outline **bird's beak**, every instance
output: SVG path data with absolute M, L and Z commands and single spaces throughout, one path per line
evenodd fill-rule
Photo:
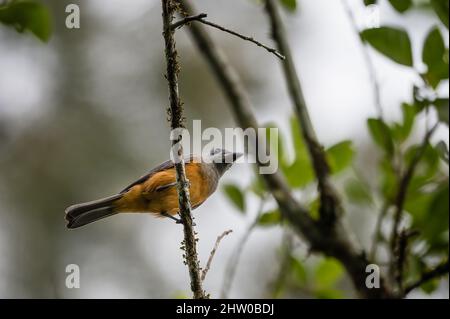
M 223 163 L 232 164 L 238 159 L 244 155 L 241 153 L 237 153 L 227 152 L 223 155 L 223 159 L 221 159 L 225 162 Z
M 242 153 L 233 153 L 233 162 L 237 161 L 237 160 L 245 154 Z

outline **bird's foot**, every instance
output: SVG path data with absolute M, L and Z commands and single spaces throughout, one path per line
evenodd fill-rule
M 161 216 L 163 216 L 171 219 L 175 221 L 177 225 L 178 224 L 183 224 L 182 220 L 180 219 L 182 218 L 177 218 L 167 213 L 163 212 L 162 214 L 161 212 Z
M 171 219 L 175 221 L 177 223 L 175 224 L 179 224 L 183 225 L 184 224 L 181 218 L 182 217 L 177 218 L 167 213 L 161 213 L 161 216 L 163 216 Z M 196 226 L 196 224 L 194 223 L 192 223 L 192 226 Z M 179 213 L 178 216 L 180 216 Z

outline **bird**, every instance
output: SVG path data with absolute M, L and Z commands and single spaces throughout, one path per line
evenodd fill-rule
M 120 193 L 107 197 L 89 202 L 72 205 L 65 210 L 66 228 L 75 229 L 105 218 L 121 213 L 150 213 L 156 217 L 172 219 L 181 224 L 180 218 L 175 217 L 179 212 L 179 207 L 175 166 L 171 159 L 154 168 L 148 173 L 126 187 Z M 220 179 L 243 154 L 217 148 L 212 150 L 206 157 L 198 156 L 192 154 L 184 158 L 185 164 L 186 176 L 189 182 L 190 199 L 192 208 L 196 209 L 201 205 L 216 191 Z

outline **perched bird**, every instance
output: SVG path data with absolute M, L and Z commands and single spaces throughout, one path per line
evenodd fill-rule
M 74 229 L 104 218 L 120 213 L 151 213 L 158 217 L 168 217 L 180 223 L 179 219 L 174 217 L 179 211 L 176 175 L 174 163 L 170 160 L 158 166 L 117 194 L 109 197 L 68 207 L 65 212 L 66 214 L 67 228 Z M 201 157 L 192 155 L 186 158 L 186 174 L 190 184 L 190 194 L 191 204 L 194 209 L 200 206 L 210 196 L 214 193 L 217 188 L 219 180 L 224 174 L 242 154 L 214 148 L 209 155 L 208 161 Z

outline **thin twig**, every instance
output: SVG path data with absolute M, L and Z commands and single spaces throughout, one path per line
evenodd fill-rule
M 224 232 L 219 236 L 217 238 L 214 247 L 211 252 L 206 265 L 202 272 L 201 280 L 204 281 L 209 270 L 210 270 L 211 264 L 217 250 L 222 239 L 234 231 L 231 230 L 228 230 Z
M 442 263 L 435 268 L 422 274 L 420 279 L 417 281 L 411 284 L 404 289 L 404 294 L 406 295 L 415 289 L 421 286 L 427 282 L 433 279 L 441 277 L 449 273 L 450 269 L 449 262 L 447 259 L 447 261 Z
M 237 32 L 224 27 L 218 24 L 208 21 L 203 18 L 199 18 L 201 19 L 194 19 L 190 21 L 196 21 L 217 29 L 235 36 L 243 40 L 251 42 L 273 54 L 282 60 L 286 59 L 284 58 L 286 57 L 275 49 L 268 46 L 256 40 L 252 37 L 246 36 L 241 34 Z
M 379 119 L 384 119 L 384 114 L 381 99 L 381 90 L 376 71 L 374 64 L 372 60 L 367 46 L 361 39 L 360 35 L 360 31 L 357 25 L 355 16 L 347 0 L 342 0 L 344 8 L 349 18 L 353 30 L 358 37 L 364 61 L 366 65 L 368 73 L 372 83 L 374 99 L 375 107 L 377 111 Z
M 227 265 L 221 291 L 221 299 L 226 299 L 227 298 L 236 274 L 237 267 L 244 248 L 251 234 L 255 228 L 257 226 L 263 211 L 263 208 L 265 203 L 265 199 L 262 199 L 255 219 L 248 227 L 246 231 L 238 244 L 235 249 Z
M 187 24 L 188 24 L 193 21 L 197 21 L 203 19 L 207 17 L 207 15 L 206 13 L 202 13 L 194 16 L 188 16 L 178 21 L 171 24 L 171 28 L 174 30 L 178 29 Z
M 286 58 L 282 65 L 286 82 L 300 125 L 303 137 L 307 146 L 318 183 L 320 195 L 320 221 L 330 229 L 333 225 L 335 220 L 342 214 L 342 210 L 339 198 L 336 191 L 329 180 L 330 167 L 324 149 L 318 140 L 309 114 L 308 109 L 294 61 L 283 24 L 280 13 L 277 1 L 273 0 L 265 0 L 265 10 L 268 16 L 271 26 L 272 35 L 278 47 L 278 49 Z
M 334 231 L 324 230 L 322 226 L 314 221 L 309 214 L 308 210 L 294 197 L 282 175 L 277 172 L 273 174 L 262 175 L 268 190 L 273 196 L 277 202 L 283 217 L 287 220 L 299 236 L 306 239 L 313 252 L 320 252 L 337 259 L 344 265 L 359 295 L 365 298 L 389 298 L 394 296 L 384 283 L 384 278 L 380 280 L 380 289 L 370 289 L 365 285 L 366 275 L 365 271 L 369 262 L 360 248 L 354 244 L 348 231 L 338 219 L 335 223 Z M 230 103 L 231 110 L 239 126 L 244 129 L 253 128 L 257 130 L 259 126 L 253 111 L 252 104 L 239 76 L 235 69 L 231 66 L 223 52 L 199 23 L 193 23 L 189 27 L 192 37 L 200 52 L 209 64 Z M 190 15 L 196 15 L 194 11 L 190 0 L 180 0 L 181 7 Z M 258 161 L 257 164 L 260 168 L 264 163 Z
M 396 209 L 394 215 L 394 221 L 392 229 L 390 244 L 391 244 L 392 264 L 391 270 L 391 274 L 394 278 L 395 268 L 398 263 L 396 262 L 395 251 L 397 251 L 399 240 L 399 228 L 402 218 L 404 210 L 404 206 L 408 191 L 410 183 L 413 177 L 417 167 L 425 153 L 429 143 L 429 141 L 439 125 L 437 122 L 432 128 L 427 131 L 424 137 L 421 145 L 414 155 L 400 181 L 395 201 L 395 205 Z
M 175 166 L 180 214 L 181 220 L 183 224 L 184 236 L 185 261 L 188 266 L 189 270 L 192 291 L 195 299 L 205 299 L 206 295 L 202 287 L 202 283 L 200 275 L 200 269 L 197 252 L 195 234 L 193 228 L 193 224 L 189 191 L 189 182 L 186 176 L 185 166 L 181 141 L 182 135 L 172 141 L 172 153 L 174 158 Z M 175 45 L 174 32 L 171 26 L 176 8 L 176 4 L 171 0 L 161 0 L 162 5 L 163 27 L 163 34 L 165 42 L 165 55 L 167 66 L 167 72 L 166 77 L 168 82 L 170 107 L 169 106 L 170 121 L 172 132 L 177 129 L 183 126 L 183 110 L 179 95 L 178 80 L 179 67 L 178 62 L 178 56 Z

